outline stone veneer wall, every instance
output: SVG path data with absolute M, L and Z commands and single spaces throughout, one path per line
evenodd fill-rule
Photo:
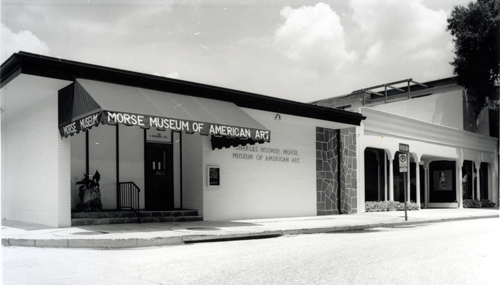
M 317 215 L 327 215 L 338 214 L 337 198 L 338 188 L 338 175 L 337 171 L 338 161 L 337 148 L 338 146 L 337 131 L 335 130 L 318 127 L 316 127 L 316 157 L 317 205 Z
M 341 149 L 341 199 L 341 212 L 346 214 L 357 213 L 357 174 L 356 131 L 356 127 L 345 129 L 341 129 L 340 147 Z
M 341 210 L 343 214 L 357 213 L 357 197 L 356 193 L 357 187 L 356 174 L 356 135 L 355 128 L 343 129 L 340 132 L 340 144 L 337 135 L 337 130 L 318 127 L 316 129 L 316 150 L 317 196 L 317 215 L 328 215 L 339 214 L 337 202 L 338 202 L 338 188 L 339 184 L 338 179 L 338 147 L 340 146 L 341 161 L 340 178 L 341 191 L 340 196 Z

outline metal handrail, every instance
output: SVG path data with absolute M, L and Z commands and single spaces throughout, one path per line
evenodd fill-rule
M 131 181 L 127 182 L 118 182 L 119 188 L 119 196 L 118 203 L 119 201 L 118 209 L 122 210 L 123 209 L 131 209 L 136 215 L 138 219 L 139 223 L 141 223 L 140 214 L 140 202 L 139 197 L 140 189 L 134 182 Z

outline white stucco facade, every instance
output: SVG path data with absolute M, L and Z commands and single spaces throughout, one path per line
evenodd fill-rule
M 387 157 L 391 163 L 399 149 L 399 143 L 410 145 L 410 154 L 414 162 L 418 165 L 423 165 L 426 172 L 421 174 L 417 170 L 417 175 L 426 175 L 426 191 L 430 191 L 427 170 L 430 162 L 442 160 L 456 162 L 456 194 L 458 207 L 462 207 L 462 184 L 461 169 L 465 160 L 473 161 L 475 165 L 488 164 L 488 187 L 490 200 L 498 205 L 499 200 L 498 193 L 498 139 L 461 130 L 456 128 L 449 127 L 418 120 L 370 108 L 365 107 L 360 110 L 368 119 L 363 122 L 361 126 L 357 128 L 359 134 L 358 139 L 358 168 L 359 172 L 358 181 L 360 189 L 364 189 L 364 166 L 365 162 L 364 151 L 367 147 L 385 150 Z M 427 201 L 421 201 L 417 191 L 417 203 L 432 207 L 442 207 L 447 205 L 432 204 Z M 358 191 L 360 204 L 358 206 L 364 208 L 364 191 Z M 393 193 L 393 183 L 386 183 L 386 187 L 389 187 L 389 193 Z M 420 187 L 420 180 L 417 176 L 417 189 Z M 389 201 L 392 197 L 387 197 Z
M 24 53 L 12 56 L 2 67 L 1 109 L 2 189 L 2 219 L 63 227 L 72 226 L 72 214 L 85 211 L 109 211 L 131 210 L 132 202 L 123 202 L 125 185 L 135 185 L 133 190 L 134 210 L 149 211 L 195 210 L 206 220 L 222 220 L 314 216 L 318 214 L 318 203 L 325 203 L 318 193 L 326 192 L 317 181 L 328 173 L 330 199 L 334 183 L 340 191 L 342 181 L 333 179 L 335 170 L 340 173 L 340 163 L 318 171 L 318 150 L 333 153 L 333 145 L 341 143 L 340 136 L 335 139 L 318 134 L 318 129 L 327 129 L 330 133 L 342 129 L 352 129 L 364 119 L 360 114 L 342 111 L 255 94 L 78 63 Z M 100 174 L 99 186 L 80 191 L 80 182 L 86 174 L 93 175 L 97 170 Z M 220 172 L 219 185 L 208 185 L 208 166 L 216 166 Z M 104 112 L 123 112 L 122 116 L 128 120 L 112 122 L 104 117 Z M 96 208 L 90 208 L 83 199 L 90 191 L 93 196 L 88 201 L 96 202 Z M 141 117 L 150 116 L 147 126 L 141 120 L 131 123 L 131 116 Z M 150 122 L 158 122 L 159 118 L 169 121 L 171 125 L 158 127 Z M 350 136 L 348 142 L 344 142 L 346 150 L 356 142 Z M 350 166 L 356 154 L 349 150 Z M 169 180 L 159 180 L 157 176 L 165 176 Z M 349 202 L 355 190 L 350 189 Z M 22 70 L 28 70 L 34 74 L 25 74 Z
M 57 227 L 71 226 L 70 211 L 71 192 L 67 189 L 70 182 L 70 140 L 62 141 L 56 128 L 58 119 L 57 106 L 57 90 L 69 84 L 68 81 L 45 79 L 27 75 L 21 75 L 1 90 L 2 106 L 2 172 L 2 219 L 11 219 L 26 222 L 44 224 Z
M 345 128 L 347 125 L 282 114 L 278 117 L 273 113 L 246 108 L 242 109 L 271 131 L 272 139 L 270 143 L 250 145 L 243 147 L 235 147 L 212 150 L 210 141 L 210 137 L 195 135 L 183 135 L 183 206 L 197 208 L 206 220 L 222 220 L 310 216 L 315 216 L 317 212 L 316 203 L 316 126 L 334 129 Z M 220 168 L 221 174 L 221 186 L 209 186 L 207 182 L 207 166 L 216 166 Z

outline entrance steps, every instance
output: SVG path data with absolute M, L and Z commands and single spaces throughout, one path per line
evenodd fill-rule
M 104 211 L 100 212 L 71 212 L 71 226 L 99 225 L 114 224 L 139 223 L 139 220 L 133 211 Z M 172 210 L 170 211 L 140 211 L 140 222 L 144 223 L 161 222 L 177 222 L 198 221 L 202 221 L 203 217 L 199 216 L 197 210 Z

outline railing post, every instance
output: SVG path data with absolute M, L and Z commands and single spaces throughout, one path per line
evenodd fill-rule
M 121 210 L 121 203 L 120 199 L 121 191 L 121 186 L 119 182 L 117 184 L 117 209 L 120 210 Z
M 136 207 L 137 205 L 137 210 L 139 223 L 141 223 L 142 222 L 140 216 L 140 205 L 139 201 L 140 203 L 139 198 L 140 197 L 139 194 L 140 190 L 137 186 L 137 203 Z
M 119 187 L 118 191 L 120 195 L 120 209 L 129 208 L 133 210 L 136 214 L 140 223 L 141 223 L 139 206 L 140 208 L 140 188 L 133 182 L 122 182 L 118 183 Z M 133 195 L 136 190 L 137 196 Z

